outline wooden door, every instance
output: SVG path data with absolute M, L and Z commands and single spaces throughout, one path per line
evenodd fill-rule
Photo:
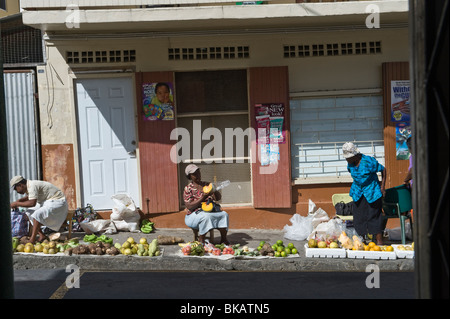
M 409 164 L 409 160 L 397 160 L 396 151 L 396 125 L 391 119 L 391 81 L 409 80 L 409 62 L 390 62 L 382 64 L 383 90 L 384 123 L 385 160 L 385 165 L 387 172 L 386 188 L 394 187 L 403 184 L 403 181 L 408 171 Z
M 289 96 L 288 68 L 284 66 L 280 67 L 265 67 L 249 68 L 250 123 L 257 133 L 255 106 L 256 104 L 277 103 L 283 103 L 285 110 L 284 116 L 286 135 L 285 143 L 279 145 L 280 158 L 276 166 L 262 166 L 259 158 L 254 159 L 259 154 L 252 154 L 252 176 L 253 198 L 253 206 L 256 208 L 290 208 L 292 204 L 291 188 L 290 145 Z M 257 149 L 258 145 L 255 146 L 253 150 Z
M 176 141 L 170 139 L 171 132 L 175 127 L 175 119 L 171 120 L 145 120 L 143 108 L 143 84 L 147 83 L 168 82 L 173 83 L 173 72 L 140 72 L 136 74 L 136 84 L 138 115 L 138 119 L 140 174 L 142 190 L 142 209 L 144 213 L 158 213 L 179 211 L 179 205 L 177 164 L 171 161 L 170 156 L 170 151 Z

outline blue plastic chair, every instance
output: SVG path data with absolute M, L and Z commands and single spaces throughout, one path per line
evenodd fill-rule
M 411 190 L 404 185 L 400 185 L 392 188 L 386 189 L 386 193 L 383 199 L 384 225 L 384 229 L 388 219 L 391 218 L 400 218 L 401 236 L 402 244 L 406 244 L 406 239 L 405 222 L 408 218 L 410 221 L 411 229 L 412 231 L 412 217 L 410 213 L 412 207 Z

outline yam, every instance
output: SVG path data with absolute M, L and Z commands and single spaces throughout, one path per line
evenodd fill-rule
M 268 243 L 264 243 L 260 251 L 260 254 L 263 256 L 272 256 L 274 255 L 274 251 L 272 247 Z
M 163 245 L 171 245 L 181 243 L 185 242 L 184 241 L 184 239 L 180 237 L 170 236 L 160 235 L 157 237 L 158 243 L 158 244 Z

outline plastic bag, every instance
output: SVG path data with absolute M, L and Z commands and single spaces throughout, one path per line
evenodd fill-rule
M 313 215 L 308 213 L 308 216 L 302 216 L 298 214 L 294 214 L 289 221 L 293 224 L 291 225 L 285 225 L 283 229 L 285 233 L 284 238 L 288 239 L 301 241 L 306 239 L 313 229 L 312 224 Z
M 329 220 L 328 214 L 323 210 L 321 208 L 317 209 L 316 204 L 309 199 L 309 210 L 307 216 L 302 216 L 298 214 L 294 214 L 289 221 L 293 224 L 291 226 L 285 225 L 283 229 L 285 233 L 284 237 L 288 239 L 295 240 L 303 240 L 307 239 L 312 232 L 314 228 L 321 223 Z
M 389 240 L 396 241 L 402 240 L 401 239 L 401 227 L 395 227 L 397 228 L 389 229 L 385 229 L 385 232 L 387 232 L 387 237 L 388 235 Z M 406 239 L 410 240 L 414 239 L 412 237 L 411 225 L 409 221 L 405 221 L 405 233 Z
M 18 208 L 14 208 L 16 209 L 11 209 L 11 227 L 12 237 L 20 237 L 28 235 L 29 229 L 29 221 L 27 215 L 19 210 Z
M 342 232 L 346 230 L 346 228 L 345 224 L 341 219 L 337 218 L 333 218 L 333 219 L 326 221 L 328 222 L 323 222 L 317 225 L 308 237 L 307 240 L 314 238 L 320 238 L 323 240 L 330 238 L 337 239 Z
M 114 223 L 117 230 L 136 232 L 140 232 L 140 215 L 136 207 L 134 202 L 131 197 L 126 194 L 116 194 L 111 197 L 115 204 L 115 207 L 113 207 L 112 214 L 109 216 Z

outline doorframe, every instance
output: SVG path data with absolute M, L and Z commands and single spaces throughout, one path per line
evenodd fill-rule
M 138 121 L 136 98 L 136 92 L 134 88 L 136 87 L 136 80 L 134 72 L 121 72 L 120 74 L 116 73 L 118 71 L 110 70 L 96 73 L 87 71 L 73 71 L 69 73 L 69 91 L 72 114 L 71 113 L 72 134 L 75 138 L 73 140 L 74 164 L 76 194 L 80 194 L 76 198 L 76 203 L 77 207 L 81 207 L 83 194 L 81 170 L 81 159 L 80 161 L 81 152 L 80 147 L 81 147 L 79 131 L 79 125 L 76 86 L 77 81 L 81 80 L 96 79 L 101 80 L 108 79 L 127 78 L 131 79 L 132 93 L 132 103 L 134 118 L 135 139 L 139 142 Z M 142 194 L 140 165 L 139 154 L 139 143 L 136 143 L 137 171 L 138 190 L 139 202 L 142 207 Z

